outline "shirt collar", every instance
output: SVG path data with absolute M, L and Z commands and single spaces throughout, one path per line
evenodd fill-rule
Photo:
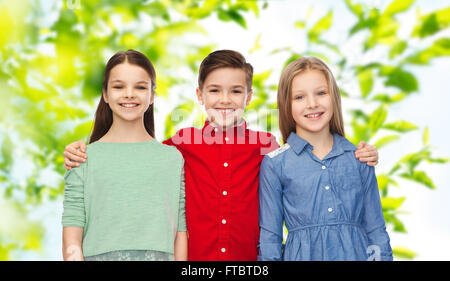
M 242 120 L 242 123 L 239 125 L 228 128 L 227 129 L 225 132 L 228 134 L 233 130 L 236 130 L 238 134 L 235 135 L 248 135 L 248 131 L 247 129 L 246 122 L 243 118 Z M 207 119 L 205 122 L 205 124 L 202 130 L 204 135 L 209 135 L 213 134 L 212 132 L 214 129 L 216 133 L 223 133 L 223 129 L 222 128 L 213 126 Z
M 336 133 L 332 133 L 334 140 L 332 151 L 325 157 L 328 158 L 334 157 L 344 153 L 346 151 L 353 151 L 357 148 L 349 141 L 344 137 Z M 308 145 L 312 147 L 306 140 L 298 136 L 295 132 L 291 132 L 287 140 L 287 141 L 296 154 L 299 155 L 304 149 Z

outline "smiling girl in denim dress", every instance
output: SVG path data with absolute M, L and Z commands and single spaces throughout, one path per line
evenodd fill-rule
M 266 155 L 261 165 L 259 190 L 260 204 L 260 223 L 259 260 L 392 260 L 392 252 L 386 230 L 374 168 L 358 161 L 354 154 L 356 147 L 345 138 L 339 90 L 331 71 L 323 62 L 316 58 L 301 58 L 290 63 L 282 73 L 278 89 L 279 124 L 285 145 L 275 151 Z M 283 222 L 286 226 L 289 234 L 283 246 Z

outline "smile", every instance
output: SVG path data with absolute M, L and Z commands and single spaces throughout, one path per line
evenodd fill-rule
M 303 116 L 309 119 L 315 120 L 320 118 L 320 116 L 321 116 L 325 113 L 323 112 L 317 112 L 319 113 L 308 114 Z
M 217 110 L 223 114 L 227 114 L 231 113 L 235 111 L 235 109 L 230 109 L 226 108 L 226 109 L 219 108 L 215 109 Z
M 133 103 L 120 103 L 122 104 L 118 104 L 122 107 L 129 108 L 133 108 L 139 106 L 139 104 Z

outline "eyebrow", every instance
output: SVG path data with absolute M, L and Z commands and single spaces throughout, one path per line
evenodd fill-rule
M 115 80 L 110 81 L 110 83 L 118 82 L 125 83 L 125 81 L 117 79 Z M 143 83 L 148 84 L 148 81 L 147 81 L 142 80 L 137 82 L 134 84 L 138 84 Z
M 215 87 L 220 88 L 223 86 L 215 84 L 210 84 L 212 85 L 207 85 L 206 88 Z M 245 88 L 245 86 L 241 85 L 235 85 L 231 86 L 231 88 Z
M 319 89 L 324 89 L 329 90 L 328 87 L 329 86 L 322 85 L 320 86 L 315 88 L 314 91 L 321 90 Z M 302 90 L 297 90 L 293 91 L 293 93 L 304 93 L 304 91 Z

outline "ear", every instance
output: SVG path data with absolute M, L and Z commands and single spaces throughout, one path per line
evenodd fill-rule
M 154 98 L 155 94 L 152 92 L 151 91 L 151 96 L 150 105 L 154 103 Z
M 202 93 L 200 89 L 200 88 L 197 87 L 196 89 L 196 93 L 198 100 L 198 101 L 200 105 L 204 105 L 204 102 Z
M 246 106 L 248 106 L 252 98 L 253 91 L 254 90 L 250 89 L 247 94 Z
M 108 98 L 106 93 L 103 89 L 102 91 L 102 94 L 104 99 L 107 104 L 108 102 Z

